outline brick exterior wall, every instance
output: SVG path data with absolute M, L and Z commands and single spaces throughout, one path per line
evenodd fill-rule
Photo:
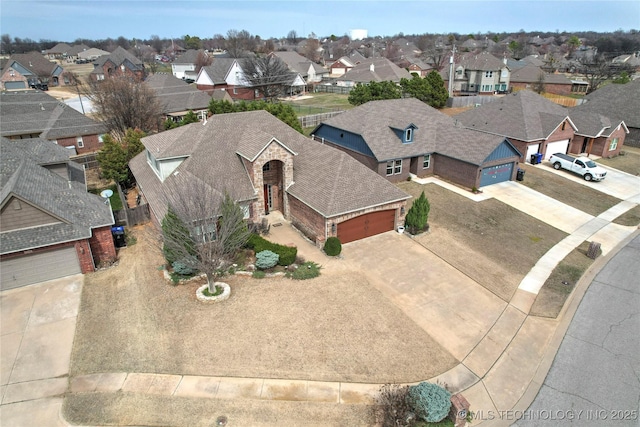
M 12 68 L 7 68 L 0 78 L 1 84 L 2 82 L 0 89 L 5 90 L 4 82 L 12 82 L 21 81 L 25 82 L 25 88 L 29 88 L 28 79 L 24 76 Z
M 83 147 L 79 147 L 77 141 L 76 137 L 62 138 L 55 141 L 60 145 L 66 147 L 75 147 L 77 155 L 92 153 L 98 151 L 102 148 L 103 144 L 101 143 L 97 134 L 93 135 L 82 135 L 82 139 Z
M 620 152 L 627 136 L 626 132 L 622 126 L 616 130 L 608 137 L 602 137 L 594 139 L 593 142 L 588 141 L 585 153 L 603 157 L 612 157 L 617 156 Z M 583 148 L 585 137 L 580 135 L 575 135 L 570 144 L 569 152 L 573 154 L 579 154 L 583 153 Z M 618 138 L 618 143 L 616 149 L 610 151 L 609 149 L 611 142 L 614 138 Z
M 560 95 L 565 96 L 572 94 L 572 84 L 558 84 L 544 83 L 544 92 L 552 94 Z M 510 87 L 514 92 L 525 89 L 531 90 L 536 83 L 530 82 L 516 82 L 510 81 Z
M 89 240 L 84 240 L 76 241 L 74 245 L 77 253 L 82 273 L 84 274 L 95 271 L 95 266 L 90 245 Z
M 93 229 L 93 234 L 89 241 L 89 242 L 95 265 L 99 266 L 103 264 L 107 265 L 112 263 L 117 259 L 116 251 L 111 231 L 111 226 Z
M 479 187 L 480 177 L 480 170 L 478 166 L 463 162 L 453 158 L 441 155 L 435 155 L 436 159 L 433 164 L 434 173 L 444 179 L 469 188 Z
M 122 66 L 114 64 L 111 60 L 107 60 L 103 65 L 102 70 L 105 80 L 114 77 L 120 77 L 124 76 L 128 77 L 133 78 L 138 81 L 144 80 L 145 74 L 144 70 L 138 71 L 134 71 L 129 68 L 125 66 L 123 71 Z M 94 74 L 90 74 L 91 80 L 96 80 L 97 76 Z
M 564 131 L 561 123 L 556 130 L 545 140 L 539 140 L 527 142 L 511 138 L 509 140 L 522 154 L 519 160 L 520 162 L 524 163 L 526 159 L 525 158 L 527 151 L 527 147 L 530 145 L 541 144 L 538 152 L 542 153 L 544 158 L 545 154 L 546 156 L 547 144 L 567 139 L 570 141 L 574 138 L 575 134 L 573 127 L 566 121 L 564 123 Z
M 307 237 L 317 243 L 319 241 L 324 241 L 326 222 L 325 218 L 295 197 L 288 195 L 288 199 L 290 210 L 290 219 L 293 225 Z

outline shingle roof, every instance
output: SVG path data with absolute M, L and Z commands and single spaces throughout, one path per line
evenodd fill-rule
M 29 52 L 31 53 L 17 54 L 13 54 L 10 58 L 7 64 L 9 67 L 15 61 L 25 68 L 31 71 L 35 75 L 41 77 L 48 77 L 52 76 L 58 65 L 48 60 L 41 54 L 37 52 Z
M 640 78 L 626 84 L 609 84 L 597 90 L 586 96 L 587 102 L 571 109 L 571 111 L 583 111 L 602 114 L 616 121 L 623 120 L 628 127 L 640 128 L 640 87 Z
M 347 111 L 324 122 L 320 126 L 330 126 L 362 136 L 378 162 L 411 157 L 432 153 L 441 154 L 480 166 L 502 141 L 504 137 L 476 132 L 456 126 L 452 118 L 414 98 L 392 100 L 372 101 Z M 411 124 L 416 126 L 412 143 L 403 143 L 391 128 L 402 129 Z
M 58 43 L 52 48 L 47 50 L 46 52 L 50 54 L 51 53 L 59 53 L 63 54 L 68 53 L 68 52 L 71 48 L 71 46 L 66 43 Z
M 411 79 L 412 75 L 406 70 L 399 67 L 386 58 L 378 58 L 365 60 L 355 66 L 337 79 L 343 81 L 350 81 L 363 83 L 387 81 L 399 82 L 403 78 Z
M 167 114 L 192 110 L 200 110 L 208 108 L 211 98 L 207 93 L 199 90 L 194 86 L 189 84 L 182 80 L 177 78 L 171 74 L 160 73 L 148 77 L 144 82 L 154 89 L 161 104 L 163 109 L 163 113 Z
M 510 82 L 533 83 L 538 82 L 541 74 L 544 78 L 544 83 L 551 84 L 559 84 L 572 85 L 571 80 L 563 74 L 550 74 L 545 72 L 538 66 L 530 64 L 511 72 Z
M 534 141 L 546 139 L 569 115 L 567 109 L 531 91 L 523 90 L 507 95 L 489 103 L 454 116 L 466 128 L 494 134 L 525 141 Z
M 0 94 L 0 136 L 6 136 L 32 134 L 39 134 L 42 138 L 52 140 L 67 137 L 101 134 L 107 132 L 106 126 L 84 115 L 47 94 L 39 91 L 25 91 L 21 92 L 4 92 Z
M 2 152 L 0 159 L 1 170 L 0 175 L 0 199 L 2 204 L 14 197 L 41 209 L 59 220 L 57 223 L 43 226 L 2 232 L 1 253 L 10 253 L 58 243 L 91 237 L 91 229 L 110 225 L 114 223 L 110 207 L 101 197 L 88 193 L 82 188 L 72 185 L 64 178 L 38 164 L 43 158 L 39 156 L 33 157 L 19 145 L 5 138 L 0 138 L 0 148 Z M 41 156 L 46 149 L 40 149 Z
M 133 159 L 130 166 L 153 211 L 162 216 L 166 211 L 166 195 L 169 189 L 179 185 L 177 177 L 202 180 L 215 187 L 220 194 L 226 189 L 237 200 L 248 200 L 256 198 L 258 190 L 254 188 L 241 159 L 239 151 L 246 157 L 254 157 L 256 153 L 274 139 L 294 153 L 294 183 L 286 191 L 326 217 L 408 198 L 406 194 L 375 173 L 343 152 L 321 144 L 314 143 L 265 111 L 213 115 L 206 124 L 192 124 L 156 135 L 143 138 L 143 144 L 153 153 L 162 146 L 161 152 L 181 150 L 189 153 L 189 157 L 162 184 L 147 163 L 144 152 Z M 233 188 L 223 188 L 228 184 L 233 182 Z M 184 148 L 176 149 L 170 147 L 178 145 Z
M 292 51 L 282 51 L 272 53 L 277 57 L 284 61 L 290 70 L 300 74 L 301 76 L 306 78 L 308 75 L 309 67 L 314 66 L 314 70 L 318 71 L 318 69 L 313 65 L 317 65 L 310 60 L 301 55 L 296 52 Z
M 232 65 L 237 61 L 242 61 L 234 58 L 215 58 L 211 65 L 202 68 L 202 72 L 206 72 L 209 77 L 213 82 L 215 84 L 225 84 L 226 80 L 225 79 Z
M 457 65 L 460 65 L 469 70 L 491 71 L 500 70 L 506 67 L 503 61 L 499 59 L 487 52 L 483 52 L 479 54 L 470 54 L 463 57 Z
M 198 53 L 204 53 L 204 50 L 189 49 L 181 55 L 176 58 L 173 62 L 173 64 L 195 64 L 198 58 Z
M 96 68 L 91 73 L 101 73 L 104 71 L 101 69 L 105 62 L 110 61 L 116 65 L 114 66 L 120 66 L 126 61 L 130 62 L 135 69 L 142 70 L 144 66 L 143 62 L 123 48 L 118 46 L 115 50 L 108 55 L 101 56 L 95 60 L 94 65 Z

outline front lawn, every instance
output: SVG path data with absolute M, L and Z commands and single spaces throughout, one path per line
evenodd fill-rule
M 640 176 L 640 148 L 623 146 L 622 148 L 621 155 L 609 159 L 603 158 L 596 160 L 597 162 L 609 167 L 637 176 Z
M 525 171 L 524 180 L 519 183 L 593 216 L 597 216 L 622 201 L 612 196 L 603 193 L 595 189 L 572 181 L 550 171 L 550 167 L 545 164 L 534 165 L 526 164 L 520 164 L 520 168 Z
M 399 188 L 412 195 L 416 199 L 424 189 L 431 208 L 429 217 L 430 231 L 417 237 L 418 242 L 492 292 L 504 300 L 509 301 L 522 279 L 542 256 L 552 247 L 564 238 L 567 234 L 495 199 L 476 202 L 434 184 L 421 185 L 415 182 L 398 183 Z

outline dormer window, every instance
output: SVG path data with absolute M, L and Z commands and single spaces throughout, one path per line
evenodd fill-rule
M 405 142 L 412 142 L 413 138 L 413 128 L 407 128 L 405 131 Z

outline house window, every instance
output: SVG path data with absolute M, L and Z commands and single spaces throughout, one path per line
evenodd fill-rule
M 238 94 L 237 89 L 237 88 L 235 85 L 233 88 L 233 94 L 237 95 Z
M 386 175 L 388 176 L 396 174 L 400 174 L 402 171 L 402 159 L 397 159 L 399 160 L 395 160 L 387 162 L 386 169 Z
M 215 241 L 216 240 L 217 224 L 215 223 L 211 223 L 198 226 L 194 226 L 192 230 L 192 236 L 195 240 L 199 240 L 203 242 L 203 243 Z
M 15 73 L 13 69 L 10 69 L 9 74 L 12 78 L 13 77 L 15 76 Z
M 616 149 L 618 144 L 618 138 L 613 138 L 610 143 L 609 150 L 610 151 L 612 151 Z
M 265 172 L 270 170 L 270 162 L 268 162 L 264 164 L 262 168 L 262 171 Z
M 83 138 L 82 136 L 78 136 L 76 139 L 77 146 L 80 148 L 82 148 L 84 147 Z
M 493 71 L 486 71 L 485 73 L 485 77 L 490 78 L 494 77 L 493 76 Z
M 428 169 L 430 166 L 430 154 L 425 154 L 423 158 L 423 169 Z
M 413 129 L 411 128 L 409 128 L 405 130 L 405 142 L 410 142 L 412 141 L 413 131 L 412 133 Z
M 97 80 L 100 81 L 104 80 L 105 78 L 104 74 L 98 74 L 97 76 Z

